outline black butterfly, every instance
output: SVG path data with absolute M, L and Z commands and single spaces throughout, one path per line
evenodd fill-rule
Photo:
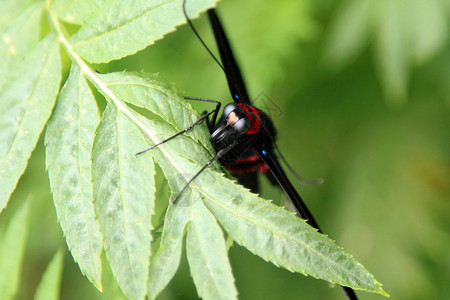
M 233 55 L 229 43 L 219 19 L 214 9 L 208 10 L 208 14 L 222 62 L 218 60 L 206 45 L 197 32 L 187 15 L 184 0 L 183 8 L 187 21 L 195 34 L 213 58 L 224 71 L 234 103 L 229 104 L 224 107 L 222 116 L 216 121 L 221 105 L 218 101 L 200 98 L 184 97 L 187 99 L 215 103 L 215 109 L 202 115 L 195 123 L 173 136 L 137 154 L 140 154 L 156 147 L 192 129 L 206 120 L 211 135 L 210 140 L 218 153 L 194 175 L 189 180 L 173 201 L 174 203 L 191 182 L 197 177 L 210 165 L 217 160 L 234 176 L 238 179 L 238 182 L 254 192 L 258 192 L 258 173 L 265 174 L 271 182 L 277 184 L 283 189 L 295 208 L 299 217 L 306 219 L 309 224 L 321 231 L 316 221 L 300 196 L 287 177 L 275 154 L 278 149 L 275 142 L 276 131 L 271 120 L 268 115 L 251 104 L 240 70 Z M 351 288 L 342 286 L 348 299 L 353 300 L 358 298 Z

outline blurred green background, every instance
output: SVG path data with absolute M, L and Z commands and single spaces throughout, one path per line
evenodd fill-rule
M 316 186 L 295 184 L 324 231 L 355 256 L 384 286 L 393 299 L 450 299 L 449 203 L 450 143 L 450 57 L 449 26 L 450 6 L 447 0 L 375 0 L 319 1 L 281 0 L 277 2 L 225 0 L 219 3 L 218 11 L 227 30 L 251 95 L 255 98 L 263 92 L 281 112 L 272 116 L 279 132 L 278 144 L 290 164 L 304 177 L 311 179 L 322 177 L 326 183 Z M 187 26 L 183 26 L 159 42 L 134 56 L 95 67 L 103 72 L 124 70 L 157 72 L 170 81 L 185 95 L 221 100 L 226 103 L 231 101 L 224 75 L 203 48 Z M 58 248 L 67 248 L 57 223 L 45 170 L 43 143 L 41 139 L 0 223 L 2 229 L 31 191 L 32 195 L 30 231 L 28 239 L 19 299 L 31 299 L 40 277 L 48 262 Z M 231 261 L 241 299 L 345 299 L 340 288 L 328 288 L 327 283 L 280 269 L 252 255 L 242 247 L 235 245 L 230 250 Z M 66 252 L 61 299 L 121 299 L 120 293 L 114 285 L 105 262 L 104 295 L 100 294 L 79 271 L 71 256 Z M 184 258 L 181 269 L 159 299 L 198 299 Z M 205 41 L 216 51 L 207 18 L 203 16 L 194 22 Z M 262 196 L 279 201 L 285 197 L 278 189 L 264 182 Z M 358 292 L 360 299 L 383 299 L 380 295 Z M 199 111 L 207 108 L 199 105 Z

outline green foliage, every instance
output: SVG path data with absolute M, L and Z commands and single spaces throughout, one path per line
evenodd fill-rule
M 410 65 L 424 63 L 444 46 L 449 34 L 448 13 L 448 3 L 444 0 L 432 0 L 428 1 L 418 0 L 405 1 L 401 0 L 385 1 L 361 0 L 348 0 L 341 3 L 332 21 L 325 51 L 326 61 L 339 67 L 348 62 L 357 54 L 361 52 L 366 43 L 373 40 L 375 47 L 375 58 L 378 62 L 379 70 L 379 76 L 389 103 L 396 106 L 403 104 L 406 99 Z
M 5 208 L 8 200 L 25 168 L 29 157 L 51 113 L 58 90 L 61 78 L 61 62 L 58 43 L 54 34 L 49 34 L 46 38 L 39 42 L 31 52 L 25 55 L 24 60 L 9 73 L 9 77 L 0 92 L 1 105 L 0 112 L 1 126 L 0 137 L 2 141 L 0 148 L 0 179 L 2 186 L 0 193 L 0 211 Z
M 237 292 L 234 285 L 234 281 L 227 255 L 227 251 L 223 234 L 215 218 L 205 206 L 202 201 L 196 201 L 190 208 L 191 220 L 188 227 L 186 240 L 187 256 L 193 279 L 197 287 L 199 296 L 204 299 L 237 299 Z
M 166 287 L 175 274 L 179 266 L 185 229 L 189 221 L 190 209 L 183 209 L 178 206 L 172 206 L 167 208 L 167 212 L 164 224 L 164 230 L 158 250 L 153 256 L 150 263 L 149 280 L 149 285 L 148 294 L 151 299 L 155 299 L 160 292 Z
M 52 118 L 48 125 L 45 138 L 46 148 L 46 164 L 51 184 L 54 202 L 60 224 L 64 232 L 68 246 L 74 258 L 79 264 L 81 270 L 97 288 L 101 289 L 101 264 L 100 257 L 102 250 L 102 238 L 98 222 L 95 217 L 92 200 L 93 196 L 91 177 L 91 162 L 90 155 L 93 143 L 95 130 L 99 122 L 98 110 L 91 92 L 78 66 L 73 65 L 69 78 L 59 94 Z
M 187 253 L 194 280 L 201 296 L 208 299 L 215 299 L 220 296 L 226 298 L 235 296 L 232 278 L 227 261 L 225 243 L 215 222 L 197 202 L 203 201 L 226 230 L 237 242 L 267 260 L 296 272 L 300 272 L 330 281 L 372 291 L 382 291 L 380 286 L 370 274 L 349 255 L 324 236 L 318 233 L 303 221 L 286 211 L 260 199 L 239 187 L 213 170 L 206 170 L 204 174 L 190 184 L 177 205 L 189 207 L 189 225 L 187 229 Z M 108 103 L 100 127 L 110 132 L 101 134 L 99 129 L 97 134 L 99 143 L 111 146 L 119 143 L 122 149 L 140 140 L 139 136 L 127 129 L 128 123 L 120 124 L 130 119 L 145 135 L 150 144 L 155 144 L 193 123 L 199 116 L 165 84 L 158 84 L 157 77 L 144 74 L 122 72 L 98 76 L 112 93 L 125 101 L 145 108 L 162 118 L 159 120 L 147 120 L 130 111 L 123 111 L 131 117 L 117 117 L 117 112 Z M 210 149 L 203 146 L 207 137 L 206 128 L 199 128 L 203 140 L 203 144 L 190 133 L 154 149 L 152 154 L 164 173 L 175 196 L 191 176 L 194 170 L 198 170 L 210 157 Z M 156 260 L 159 265 L 152 270 L 157 281 L 151 283 L 153 297 L 166 285 L 175 268 L 174 263 L 178 261 L 179 249 L 181 235 L 174 235 L 174 241 L 165 236 Z M 121 186 L 127 187 L 128 172 L 116 171 L 116 166 L 111 166 L 111 161 L 127 161 L 131 158 L 118 159 L 113 157 L 103 158 L 105 154 L 112 155 L 117 152 L 122 152 L 128 156 L 139 151 L 139 147 L 127 151 L 112 149 L 97 151 L 94 145 L 93 156 L 93 166 L 97 164 L 96 155 L 106 167 L 100 169 L 98 174 L 94 173 L 94 195 L 97 187 L 111 188 L 109 181 L 116 180 L 123 174 L 125 184 L 113 183 L 112 187 Z M 116 214 L 108 208 L 95 203 L 99 219 L 111 220 L 111 215 Z M 139 176 L 139 165 L 143 166 L 141 172 L 151 168 L 151 162 L 133 166 L 133 186 L 140 185 L 134 177 Z M 116 131 L 120 128 L 124 130 L 130 138 L 128 142 L 117 137 Z M 130 247 L 116 244 L 105 248 L 107 253 Z M 107 199 L 108 195 L 122 194 L 122 192 L 107 191 L 105 195 L 94 196 L 95 199 Z M 103 231 L 112 228 L 115 238 L 120 224 L 114 226 L 105 224 Z M 178 225 L 170 225 L 169 230 L 178 232 L 184 227 L 183 222 Z M 131 271 L 126 272 L 122 270 L 125 278 L 140 277 Z M 136 239 L 143 244 L 138 248 L 144 250 L 146 238 Z M 164 249 L 166 242 L 171 249 L 168 254 Z M 207 234 L 214 234 L 215 239 L 203 237 Z M 205 271 L 204 265 L 212 267 L 210 272 Z M 96 182 L 96 176 L 108 182 Z M 124 292 L 128 294 L 127 286 L 121 285 Z M 143 194 L 147 197 L 153 194 L 149 191 Z M 133 202 L 139 199 L 139 195 L 134 195 Z M 119 260 L 123 268 L 125 258 Z M 139 298 L 139 294 L 130 294 L 134 298 Z M 120 275 L 115 273 L 120 285 Z M 171 259 L 164 257 L 164 251 Z M 110 257 L 110 261 L 114 272 L 114 266 Z M 224 258 L 219 260 L 221 252 Z M 146 146 L 141 144 L 140 150 Z M 140 219 L 136 215 L 132 219 Z M 150 201 L 144 197 L 144 201 Z M 164 264 L 168 264 L 167 270 Z
M 22 56 L 26 55 L 35 46 L 38 41 L 39 35 L 39 24 L 42 12 L 41 8 L 41 4 L 37 3 L 26 8 L 22 8 L 24 11 L 15 19 L 10 21 L 5 17 L 0 18 L 3 21 L 0 27 L 3 34 L 3 39 L 0 43 L 0 54 L 3 58 L 0 63 L 0 88 L 7 82 L 7 78 L 13 75 L 9 72 L 14 72 L 17 64 L 21 64 Z M 3 12 L 8 11 L 8 8 L 3 8 Z
M 269 298 L 268 294 L 257 297 L 253 293 L 276 283 L 276 275 L 267 286 L 258 280 L 265 272 L 253 271 L 250 284 L 241 283 L 243 269 L 250 269 L 251 259 L 243 262 L 235 259 L 235 246 L 229 252 L 225 239 L 232 240 L 273 265 L 334 283 L 387 296 L 380 284 L 354 257 L 325 235 L 319 233 L 293 214 L 251 193 L 223 176 L 219 163 L 215 163 L 190 184 L 175 205 L 169 205 L 164 193 L 156 192 L 159 175 L 166 177 L 172 200 L 191 177 L 214 153 L 209 141 L 209 133 L 204 125 L 139 156 L 134 155 L 191 125 L 199 116 L 174 87 L 157 75 L 123 69 L 175 72 L 171 80 L 209 94 L 225 81 L 195 64 L 188 68 L 184 64 L 205 56 L 191 32 L 187 40 L 178 32 L 145 51 L 135 55 L 185 22 L 180 1 L 62 1 L 7 1 L 0 2 L 0 56 L 5 57 L 0 64 L 0 212 L 8 219 L 6 207 L 10 198 L 18 198 L 20 192 L 43 182 L 27 173 L 36 168 L 32 160 L 25 172 L 30 156 L 45 128 L 45 162 L 57 217 L 71 255 L 81 271 L 104 296 L 95 290 L 92 297 L 123 299 L 121 292 L 131 299 L 169 297 L 185 264 L 182 259 L 183 240 L 186 235 L 186 257 L 198 295 L 205 299 L 236 299 L 239 291 L 242 298 Z M 443 48 L 448 37 L 448 11 L 441 0 L 433 0 L 426 5 L 419 0 L 406 4 L 400 1 L 345 1 L 335 12 L 322 50 L 308 49 L 299 56 L 299 45 L 306 40 L 314 46 L 320 30 L 319 21 L 312 21 L 311 8 L 326 14 L 326 10 L 304 2 L 285 0 L 273 6 L 250 1 L 232 7 L 224 1 L 226 25 L 231 24 L 230 35 L 242 34 L 237 53 L 246 47 L 244 70 L 251 69 L 259 83 L 269 87 L 280 81 L 281 87 L 272 93 L 297 101 L 285 104 L 294 112 L 297 105 L 305 109 L 293 115 L 287 110 L 280 136 L 293 136 L 287 149 L 302 150 L 303 155 L 329 148 L 336 160 L 329 163 L 348 173 L 337 180 L 339 188 L 329 189 L 327 198 L 347 200 L 331 213 L 328 229 L 351 220 L 347 213 L 361 221 L 351 230 L 334 230 L 335 234 L 346 231 L 342 239 L 354 248 L 366 254 L 373 248 L 393 247 L 380 258 L 395 256 L 396 269 L 411 268 L 405 278 L 418 273 L 413 261 L 397 243 L 399 238 L 389 240 L 388 234 L 396 229 L 382 224 L 388 207 L 394 207 L 397 214 L 403 213 L 404 207 L 427 220 L 427 226 L 411 225 L 433 237 L 439 236 L 439 246 L 433 248 L 434 240 L 423 237 L 421 245 L 433 259 L 445 257 L 439 249 L 446 235 L 435 227 L 431 213 L 419 205 L 420 197 L 411 206 L 397 189 L 379 193 L 387 179 L 374 180 L 365 170 L 396 169 L 399 161 L 405 163 L 407 173 L 412 169 L 401 155 L 384 161 L 395 149 L 400 153 L 409 145 L 427 147 L 414 139 L 432 132 L 444 147 L 441 129 L 442 109 L 430 108 L 436 124 L 426 128 L 414 127 L 414 136 L 407 138 L 398 123 L 380 114 L 381 109 L 370 105 L 364 111 L 365 99 L 379 98 L 379 91 L 373 92 L 358 80 L 364 77 L 359 74 L 346 82 L 338 82 L 339 88 L 356 93 L 342 96 L 316 72 L 316 53 L 322 53 L 329 64 L 343 68 L 363 52 L 365 45 L 373 39 L 379 77 L 389 103 L 403 103 L 406 98 L 410 65 L 418 62 L 424 64 Z M 11 299 L 24 291 L 18 291 L 27 234 L 28 206 L 27 202 L 13 215 L 6 230 L 0 231 L 0 299 Z M 58 252 L 51 261 L 37 289 L 36 299 L 57 299 L 62 278 L 62 252 Z M 316 137 L 328 131 L 351 132 L 362 125 L 372 129 L 338 144 L 332 136 L 321 146 Z M 188 13 L 193 18 L 216 4 L 216 0 L 202 1 L 188 0 Z M 56 239 L 45 234 L 44 215 L 32 214 L 38 220 L 36 234 L 40 243 L 29 249 L 42 249 L 40 237 Z M 375 246 L 366 224 L 372 217 L 361 216 L 365 210 L 376 216 L 372 227 L 381 231 Z M 165 216 L 161 239 L 155 237 L 156 214 L 163 215 L 165 209 Z M 289 124 L 289 116 L 311 122 L 310 129 L 298 133 L 298 121 Z M 299 290 L 296 276 L 292 298 L 311 298 L 307 288 Z M 386 274 L 390 264 L 378 268 L 377 262 L 371 265 L 399 287 L 402 283 Z M 70 73 L 61 89 L 62 70 L 68 69 L 69 61 L 61 61 L 60 53 L 70 58 Z M 444 159 L 438 147 L 423 152 L 435 157 L 437 166 Z M 434 193 L 422 190 L 412 179 L 418 195 L 439 199 Z M 105 63 L 94 68 L 120 71 L 100 74 L 88 63 Z M 433 173 L 427 177 L 433 186 L 439 186 L 440 178 Z M 352 113 L 347 112 L 336 100 L 351 103 Z M 107 100 L 101 118 L 98 107 L 103 107 L 102 95 Z M 369 201 L 362 202 L 359 196 L 370 192 Z M 413 123 L 405 116 L 402 125 L 406 128 Z M 446 97 L 450 92 L 439 86 L 438 91 Z M 404 232 L 400 235 L 414 241 L 415 236 Z M 354 149 L 340 148 L 341 144 L 356 145 Z M 309 97 L 322 100 L 308 104 Z M 306 145 L 298 143 L 309 134 Z M 321 92 L 308 95 L 317 86 Z M 27 178 L 33 178 L 34 183 L 25 185 Z M 78 282 L 67 279 L 67 287 Z M 412 217 L 410 224 L 422 222 Z M 303 78 L 303 90 L 297 83 Z M 15 210 L 16 199 L 9 205 Z M 195 42 L 194 53 L 188 53 Z M 389 200 L 391 204 L 377 204 Z
M 166 34 L 174 30 L 175 27 L 185 22 L 185 18 L 182 12 L 180 1 L 150 1 L 146 0 L 128 1 L 113 0 L 98 6 L 102 8 L 100 9 L 93 4 L 89 6 L 83 6 L 82 8 L 88 9 L 91 13 L 81 13 L 85 16 L 89 14 L 89 18 L 79 18 L 86 20 L 81 28 L 69 40 L 73 50 L 90 62 L 95 63 L 105 63 L 137 52 L 154 43 L 154 41 L 160 39 Z M 207 1 L 197 2 L 192 1 L 192 8 L 190 4 L 190 10 L 197 12 L 204 8 L 213 6 L 217 0 L 211 0 Z M 192 17 L 196 16 L 195 12 Z M 66 7 L 70 9 L 74 7 Z
M 0 254 L 0 298 L 8 300 L 14 299 L 20 285 L 20 276 L 25 248 L 26 238 L 28 231 L 27 222 L 29 210 L 27 201 L 14 216 L 7 229 L 1 237 Z
M 150 155 L 136 157 L 135 153 L 147 146 L 138 126 L 132 122 L 112 104 L 108 104 L 97 130 L 92 153 L 92 172 L 95 210 L 104 239 L 105 250 L 116 278 L 124 293 L 133 299 L 141 299 L 145 297 L 150 252 L 151 232 L 151 216 L 153 212 L 155 190 L 154 181 L 154 165 Z
M 35 300 L 59 300 L 61 277 L 62 279 L 63 261 L 63 251 L 59 249 L 48 265 L 44 273 L 36 291 Z

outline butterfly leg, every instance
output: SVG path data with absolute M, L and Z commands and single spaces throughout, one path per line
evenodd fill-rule
M 218 114 L 221 106 L 221 103 L 218 101 L 209 99 L 192 97 L 183 97 L 187 100 L 191 100 L 205 102 L 213 103 L 217 106 L 216 107 L 213 111 L 215 112 L 212 116 L 211 120 L 209 120 L 209 116 L 208 114 L 207 124 L 208 128 L 210 131 L 211 132 L 216 123 L 217 117 Z
M 135 155 L 139 155 L 144 153 L 161 145 L 169 141 L 178 136 L 191 130 L 196 126 L 199 125 L 204 122 L 204 121 L 209 115 L 217 113 L 216 112 L 216 110 L 212 110 L 214 111 L 207 112 L 203 115 L 196 121 L 191 125 L 182 130 L 176 134 L 146 149 L 135 154 Z
M 209 166 L 214 162 L 219 159 L 227 153 L 233 149 L 236 144 L 236 141 L 235 141 L 227 147 L 217 152 L 217 154 L 202 167 L 195 175 L 191 177 L 182 189 L 177 195 L 171 203 L 172 205 L 176 203 L 180 196 L 186 189 L 192 181 L 193 181 Z

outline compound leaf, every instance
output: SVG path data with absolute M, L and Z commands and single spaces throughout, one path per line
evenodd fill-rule
M 151 233 L 151 217 L 153 213 L 155 189 L 153 160 L 150 154 L 137 156 L 134 155 L 147 146 L 138 128 L 120 111 L 112 103 L 108 104 L 96 133 L 92 155 L 93 159 L 92 173 L 94 188 L 94 205 L 104 239 L 105 249 L 114 275 L 123 292 L 128 296 L 134 299 L 143 299 L 147 292 L 147 283 L 149 266 Z
M 174 30 L 176 26 L 183 24 L 186 20 L 183 14 L 182 7 L 182 1 L 166 0 L 150 1 L 146 0 L 128 1 L 113 1 L 103 8 L 100 13 L 96 15 L 84 24 L 77 33 L 72 36 L 69 41 L 73 45 L 73 49 L 85 59 L 92 63 L 103 63 L 129 55 L 133 54 L 160 39 L 166 34 Z M 189 6 L 189 14 L 191 18 L 197 17 L 200 12 L 205 10 L 214 6 L 217 0 L 202 1 L 192 2 Z
M 97 288 L 101 291 L 101 266 L 102 238 L 98 222 L 95 218 L 94 207 L 92 202 L 93 190 L 91 179 L 91 153 L 95 130 L 99 122 L 98 111 L 95 100 L 78 66 L 73 65 L 70 75 L 60 93 L 52 117 L 49 122 L 45 136 L 46 150 L 46 166 L 48 170 L 54 203 L 60 224 L 66 237 L 66 241 L 74 259 L 79 265 L 81 270 Z
M 22 265 L 28 231 L 28 217 L 29 207 L 28 200 L 15 214 L 9 223 L 9 225 L 1 239 L 0 248 L 0 299 L 10 300 L 14 299 L 20 285 L 20 273 Z
M 237 299 L 237 292 L 234 283 L 234 278 L 232 274 L 230 264 L 228 259 L 226 246 L 222 231 L 215 218 L 205 206 L 202 201 L 197 201 L 191 205 L 191 220 L 188 227 L 186 243 L 187 255 L 192 276 L 198 292 L 199 296 L 204 299 Z
M 321 234 L 293 214 L 262 199 L 235 184 L 213 169 L 207 170 L 188 185 L 175 205 L 194 208 L 197 203 L 203 201 L 224 228 L 235 241 L 266 260 L 289 270 L 355 288 L 380 293 L 386 295 L 381 286 L 365 268 L 353 257 L 325 235 Z M 182 135 L 150 151 L 163 171 L 173 191 L 173 197 L 185 187 L 187 182 L 211 157 L 208 149 L 200 142 L 188 135 Z M 139 125 L 149 145 L 155 144 L 179 131 L 184 125 L 186 119 L 197 119 L 198 115 L 190 109 L 182 109 L 176 114 L 166 114 L 171 119 L 149 120 L 137 115 Z M 191 231 L 200 227 L 206 237 L 211 230 L 202 226 L 212 227 L 211 218 L 200 212 L 192 213 L 188 233 L 188 248 L 207 239 L 199 239 L 198 231 Z M 127 82 L 115 85 L 115 93 L 120 93 L 142 83 L 142 78 L 134 82 L 129 77 Z M 148 93 L 146 100 L 153 103 L 144 106 L 157 114 L 159 110 L 158 102 L 160 97 L 152 98 L 152 93 Z M 213 298 L 210 288 L 205 288 L 197 278 L 199 295 Z M 140 93 L 129 93 L 126 101 L 133 103 L 142 103 L 142 100 L 130 99 Z M 196 248 L 190 248 L 191 257 L 197 251 L 196 258 L 201 257 Z M 192 130 L 201 134 L 204 129 L 202 125 Z M 158 89 L 163 92 L 168 85 L 160 84 Z M 173 97 L 172 102 L 183 101 L 180 97 Z M 228 297 L 229 294 L 216 291 L 223 297 Z M 214 249 L 221 242 L 211 242 Z M 154 81 L 153 88 L 158 88 L 158 82 Z M 172 95 L 171 91 L 166 91 L 165 95 Z M 209 225 L 205 225 L 206 220 L 210 220 Z M 176 108 L 185 106 L 181 104 Z M 229 286 L 230 281 L 225 280 Z M 177 115 L 185 114 L 194 116 Z
M 151 299 L 155 299 L 158 295 L 168 284 L 175 274 L 179 266 L 182 249 L 183 238 L 186 226 L 189 220 L 189 214 L 190 210 L 184 207 L 178 206 L 174 206 L 167 209 L 164 225 L 163 234 L 159 248 L 156 254 L 152 257 L 149 274 L 149 283 L 148 294 Z
M 42 9 L 42 3 L 35 3 L 23 11 L 21 11 L 17 18 L 12 20 L 3 26 L 0 26 L 0 36 L 2 37 L 0 40 L 0 57 L 3 57 L 0 61 L 0 89 L 8 80 L 11 75 L 14 74 L 14 70 L 18 69 L 23 62 L 22 60 L 25 55 L 32 50 L 38 41 L 40 28 L 39 24 L 41 19 Z
M 58 17 L 63 20 L 69 23 L 82 24 L 89 20 L 93 18 L 98 14 L 102 12 L 103 8 L 113 4 L 119 2 L 118 0 L 79 0 L 75 1 L 59 0 L 54 0 L 51 4 L 51 9 L 54 10 Z
M 48 265 L 37 288 L 36 294 L 34 300 L 56 300 L 60 299 L 60 293 L 61 281 L 62 277 L 64 252 L 60 249 L 54 256 Z
M 22 65 L 12 73 L 11 78 L 0 91 L 0 138 L 1 142 L 0 147 L 0 212 L 6 205 L 8 200 L 25 168 L 32 151 L 51 113 L 59 87 L 61 78 L 61 65 L 59 47 L 55 35 L 49 33 L 26 58 Z

